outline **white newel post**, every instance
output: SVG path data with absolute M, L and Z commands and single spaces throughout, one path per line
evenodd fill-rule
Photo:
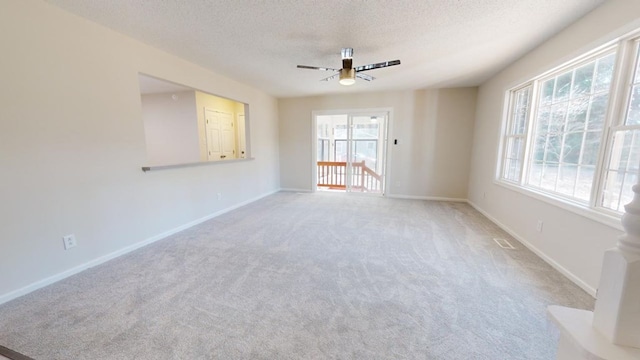
M 620 237 L 616 248 L 608 250 L 605 254 L 594 314 L 593 326 L 611 342 L 618 345 L 640 348 L 640 185 L 637 184 L 633 186 L 634 197 L 631 203 L 625 205 L 625 213 L 622 218 L 622 225 L 626 233 Z
M 616 247 L 605 252 L 595 308 L 594 312 L 551 305 L 548 310 L 551 318 L 557 323 L 561 333 L 557 356 L 557 360 L 640 360 L 640 184 L 633 185 L 634 199 L 627 205 L 621 222 L 626 233 L 620 237 Z

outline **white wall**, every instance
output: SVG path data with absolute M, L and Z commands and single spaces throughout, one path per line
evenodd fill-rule
M 444 89 L 348 94 L 279 99 L 280 121 L 280 142 L 281 188 L 311 191 L 312 184 L 312 110 L 393 108 L 389 138 L 390 165 L 389 172 L 390 189 L 388 195 L 424 198 L 441 198 L 466 199 L 471 145 L 476 96 L 476 88 Z M 398 145 L 392 145 L 393 138 L 398 140 Z
M 272 192 L 279 188 L 278 125 L 277 101 L 263 92 L 210 72 L 200 67 L 55 8 L 39 0 L 0 1 L 0 80 L 0 303 L 7 300 L 77 269 L 82 265 L 149 239 L 193 221 Z M 142 172 L 140 167 L 147 164 L 138 80 L 138 71 L 250 104 L 251 146 L 255 160 L 146 172 Z M 68 251 L 63 250 L 62 235 L 76 234 L 78 246 Z
M 147 155 L 149 165 L 161 165 L 194 163 L 200 161 L 199 133 L 195 91 L 184 91 L 173 93 L 147 94 L 141 96 L 142 116 L 144 126 Z
M 598 284 L 603 252 L 615 245 L 620 230 L 523 194 L 509 190 L 494 183 L 494 179 L 505 91 L 521 82 L 608 41 L 640 25 L 640 1 L 611 0 L 539 47 L 482 85 L 479 90 L 472 156 L 471 174 L 469 188 L 469 198 L 472 203 L 506 228 L 587 290 L 593 294 Z M 536 222 L 541 219 L 544 223 L 543 233 L 536 232 Z

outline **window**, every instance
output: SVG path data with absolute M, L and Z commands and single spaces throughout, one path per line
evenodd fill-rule
M 601 142 L 615 57 L 613 52 L 598 57 L 586 63 L 568 69 L 540 81 L 540 95 L 536 108 L 535 131 L 527 184 L 534 187 L 579 201 L 588 202 L 595 173 L 595 167 Z
M 526 138 L 526 126 L 529 113 L 532 90 L 530 84 L 526 87 L 513 91 L 511 95 L 507 128 L 505 134 L 505 147 L 502 172 L 502 179 L 517 183 L 520 182 L 524 158 L 524 150 Z
M 640 53 L 638 39 L 624 39 L 618 45 L 609 47 L 530 80 L 508 92 L 498 176 L 500 182 L 536 192 L 550 198 L 562 200 L 607 212 L 622 212 L 624 204 L 631 201 L 633 194 L 630 187 L 637 182 L 640 164 Z M 633 60 L 618 59 L 617 54 L 633 51 Z M 614 79 L 627 79 L 626 87 L 620 86 Z
M 635 59 L 631 73 L 627 78 L 631 79 L 625 89 L 626 95 L 625 111 L 622 115 L 623 120 L 619 126 L 613 126 L 611 133 L 611 148 L 608 155 L 608 160 L 606 164 L 601 201 L 598 205 L 611 210 L 623 211 L 623 206 L 631 201 L 633 197 L 632 186 L 637 183 L 640 158 L 640 52 L 637 40 L 634 44 L 635 50 Z

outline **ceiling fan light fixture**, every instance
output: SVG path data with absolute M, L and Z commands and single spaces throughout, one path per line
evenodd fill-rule
M 355 82 L 355 69 L 342 69 L 340 70 L 339 83 L 342 85 L 346 86 L 353 85 Z
M 334 74 L 319 81 L 330 81 L 339 78 L 339 83 L 344 86 L 349 86 L 355 84 L 356 80 L 356 77 L 369 82 L 375 80 L 375 77 L 363 73 L 363 72 L 391 66 L 400 65 L 400 60 L 387 61 L 360 66 L 353 67 L 353 48 L 342 48 L 341 54 L 342 58 L 342 69 L 324 67 L 320 67 L 304 65 L 297 65 L 297 68 L 315 70 L 328 71 L 332 71 Z

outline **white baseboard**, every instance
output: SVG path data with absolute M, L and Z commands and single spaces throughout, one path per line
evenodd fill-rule
M 199 224 L 216 217 L 271 195 L 280 191 L 276 190 L 245 201 L 195 220 L 164 232 L 116 251 L 97 258 L 62 272 L 38 281 L 21 288 L 0 296 L 0 305 L 7 302 L 64 279 L 90 268 L 94 267 L 143 247 Z
M 435 201 L 458 202 L 465 202 L 469 201 L 467 199 L 457 198 L 442 197 L 424 196 L 403 195 L 395 194 L 385 194 L 386 197 L 391 198 L 403 199 L 420 200 Z
M 481 208 L 476 204 L 471 201 L 467 201 L 471 206 L 513 237 L 538 256 L 578 286 L 595 298 L 596 296 L 596 289 L 589 285 L 579 277 L 561 265 L 531 243 L 522 237 L 514 231 L 496 219 Z
M 89 268 L 94 267 L 155 242 L 211 219 L 281 191 L 294 192 L 310 192 L 309 190 L 301 189 L 279 189 L 242 202 L 169 230 L 157 235 L 95 259 L 62 272 L 38 281 L 21 288 L 0 296 L 0 305 L 12 300 L 81 272 Z M 399 195 L 386 195 L 391 198 L 459 202 L 466 202 L 520 242 L 554 268 L 595 298 L 596 294 L 596 290 L 581 279 L 558 263 L 508 227 L 500 222 L 474 203 L 466 199 Z
M 282 188 L 278 191 L 285 192 L 294 192 L 307 193 L 311 193 L 312 191 L 308 189 L 287 188 L 286 188 Z
M 459 198 L 440 197 L 426 196 L 398 195 L 400 194 L 386 194 L 383 196 L 390 198 L 404 199 L 419 200 L 436 201 L 457 202 L 467 202 L 467 199 Z M 314 192 L 308 189 L 286 188 L 281 188 L 280 191 L 285 192 L 311 193 Z M 352 195 L 361 194 L 357 192 L 353 192 Z M 369 193 L 363 193 L 366 195 L 370 195 Z

